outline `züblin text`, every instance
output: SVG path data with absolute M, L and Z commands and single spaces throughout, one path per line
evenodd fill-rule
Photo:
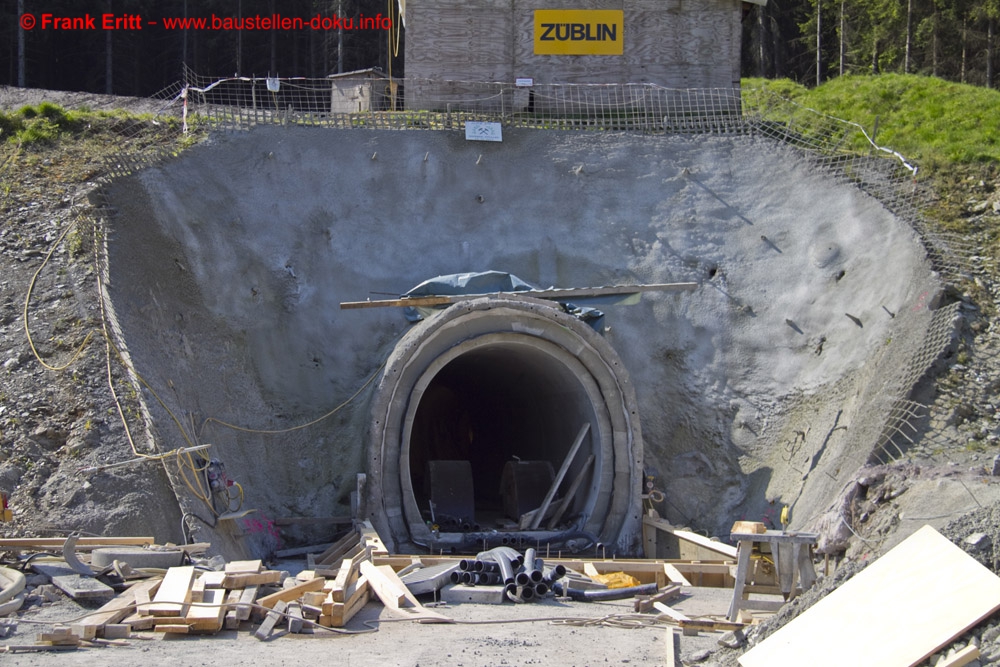
M 617 41 L 617 26 L 612 24 L 560 23 L 541 23 L 543 31 L 538 41 Z

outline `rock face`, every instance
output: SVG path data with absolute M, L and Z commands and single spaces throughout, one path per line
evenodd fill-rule
M 913 231 L 857 188 L 830 179 L 789 147 L 750 137 L 668 137 L 510 130 L 501 144 L 483 146 L 446 132 L 387 132 L 278 127 L 218 136 L 172 161 L 116 181 L 107 192 L 118 213 L 110 220 L 108 294 L 131 360 L 163 401 L 144 400 L 163 449 L 186 442 L 166 407 L 213 449 L 246 492 L 245 504 L 267 516 L 336 514 L 345 510 L 358 472 L 365 472 L 370 392 L 364 391 L 327 419 L 294 431 L 354 395 L 379 368 L 409 325 L 393 310 L 340 311 L 339 303 L 382 293 L 397 294 L 434 275 L 490 269 L 508 271 L 541 286 L 567 287 L 687 281 L 701 284 L 692 294 L 646 296 L 634 307 L 608 307 L 604 337 L 622 359 L 634 387 L 643 434 L 643 465 L 667 498 L 660 514 L 722 535 L 734 518 L 757 518 L 796 499 L 801 520 L 825 508 L 867 457 L 891 401 L 895 378 L 921 344 L 940 289 Z M 244 540 L 240 524 L 218 532 L 240 551 L 268 532 Z

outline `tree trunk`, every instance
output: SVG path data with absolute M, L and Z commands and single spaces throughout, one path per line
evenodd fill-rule
M 906 36 L 904 63 L 904 73 L 909 73 L 911 61 L 912 35 L 912 26 L 913 0 L 908 0 L 907 5 Z
M 17 61 L 18 73 L 17 78 L 18 82 L 17 86 L 22 88 L 26 87 L 26 70 L 25 63 L 26 59 L 25 48 L 25 29 L 21 27 L 19 21 L 18 36 L 18 42 Z M 24 0 L 18 0 L 18 17 L 24 14 Z
M 967 18 L 963 18 L 962 37 L 961 63 L 960 76 L 961 83 L 966 83 L 966 73 L 967 51 Z
M 878 62 L 879 54 L 879 42 L 877 37 L 873 37 L 873 42 L 872 69 L 872 74 L 875 75 L 879 74 L 879 66 Z
M 822 22 L 821 18 L 822 14 L 822 0 L 817 0 L 816 21 L 817 26 L 816 41 L 816 85 L 819 86 L 822 81 L 822 67 L 821 44 L 821 34 Z
M 843 76 L 845 73 L 846 47 L 845 22 L 845 6 L 846 0 L 841 0 L 839 22 L 840 20 L 839 33 L 839 75 Z
M 988 21 L 987 46 L 986 77 L 986 88 L 993 88 L 994 71 L 993 62 L 994 64 L 995 48 L 994 44 L 995 40 L 995 27 L 996 23 L 995 19 L 991 17 Z
M 940 59 L 939 46 L 940 16 L 936 8 L 933 15 L 932 44 L 932 75 L 937 77 L 939 73 L 939 57 Z
M 105 66 L 105 93 L 109 95 L 113 95 L 113 43 L 112 36 L 115 31 L 109 30 L 105 30 L 105 43 L 106 59 Z M 109 14 L 113 12 L 112 4 L 111 0 L 108 0 L 106 4 L 106 10 Z
M 766 59 L 766 46 L 769 42 L 766 32 L 766 5 L 764 6 L 757 6 L 758 30 L 758 76 L 762 78 L 767 78 Z

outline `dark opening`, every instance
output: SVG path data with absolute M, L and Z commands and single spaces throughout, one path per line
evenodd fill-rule
M 494 526 L 504 513 L 501 480 L 505 464 L 512 461 L 550 462 L 553 470 L 558 470 L 584 422 L 595 423 L 595 409 L 577 376 L 557 359 L 530 345 L 504 343 L 474 349 L 453 359 L 440 370 L 419 398 L 410 438 L 410 469 L 415 499 L 423 517 L 430 520 L 430 500 L 436 484 L 439 495 L 464 494 L 468 487 L 447 478 L 462 474 L 463 465 L 437 464 L 435 474 L 429 473 L 431 461 L 467 462 L 471 476 L 475 523 L 485 528 Z M 592 439 L 588 436 L 567 475 L 569 479 L 581 468 Z M 543 497 L 549 483 L 540 475 L 526 475 L 527 483 L 547 487 L 540 490 Z M 574 505 L 582 506 L 584 492 Z

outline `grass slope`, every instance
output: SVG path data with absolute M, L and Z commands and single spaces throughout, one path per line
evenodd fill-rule
M 828 115 L 858 123 L 871 135 L 878 117 L 877 144 L 891 148 L 916 161 L 923 169 L 934 172 L 956 165 L 983 165 L 1000 163 L 1000 91 L 945 81 L 937 78 L 915 75 L 886 74 L 877 76 L 846 76 L 831 80 L 815 88 L 809 89 L 788 80 L 743 79 L 744 89 L 761 88 Z

